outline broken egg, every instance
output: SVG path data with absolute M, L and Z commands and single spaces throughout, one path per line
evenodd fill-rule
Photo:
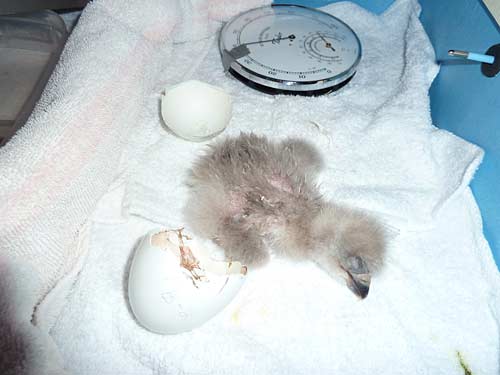
M 192 141 L 203 141 L 215 136 L 224 130 L 230 121 L 232 110 L 231 98 L 225 91 L 218 87 L 196 80 L 189 80 L 167 89 L 161 98 L 161 115 L 167 127 L 174 133 L 180 137 Z
M 182 229 L 177 230 L 154 230 L 143 237 L 133 256 L 128 278 L 128 294 L 130 306 L 139 323 L 152 332 L 163 334 L 175 334 L 191 330 L 203 324 L 223 309 L 235 296 L 244 282 L 247 268 L 236 261 L 230 262 L 213 260 L 206 246 L 184 234 Z

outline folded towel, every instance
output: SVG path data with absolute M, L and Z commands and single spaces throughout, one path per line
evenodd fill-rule
M 6 146 L 0 149 L 0 264 L 17 264 L 13 268 L 27 269 L 37 281 L 26 285 L 15 283 L 11 295 L 27 293 L 32 297 L 32 307 L 15 316 L 17 323 L 26 326 L 30 325 L 34 335 L 38 332 L 30 323 L 35 305 L 39 303 L 64 275 L 74 269 L 83 255 L 76 244 L 82 227 L 111 183 L 126 172 L 133 154 L 149 143 L 151 134 L 146 131 L 135 132 L 143 111 L 151 101 L 149 95 L 157 90 L 157 85 L 173 49 L 173 44 L 205 38 L 216 30 L 222 21 L 242 10 L 263 4 L 263 0 L 241 1 L 220 1 L 212 8 L 206 0 L 146 1 L 95 0 L 85 8 L 66 45 L 60 60 L 42 96 L 27 123 Z M 2 336 L 6 347 L 18 345 L 15 336 Z M 49 345 L 41 345 L 32 353 L 40 356 Z M 2 302 L 3 310 L 10 310 L 7 300 Z M 45 373 L 45 367 L 40 366 L 36 374 Z M 0 367 L 0 372 L 5 373 L 8 368 Z
M 139 35 L 131 31 L 128 25 L 117 22 L 110 22 L 103 6 L 93 2 L 83 13 L 66 46 L 60 61 L 37 106 L 27 123 L 9 143 L 0 150 L 0 168 L 2 175 L 0 182 L 0 244 L 2 252 L 30 264 L 40 277 L 37 295 L 43 296 L 65 272 L 71 269 L 79 255 L 74 252 L 78 231 L 114 177 L 119 164 L 120 156 L 130 128 L 137 118 L 144 101 L 144 68 L 155 48 Z M 162 25 L 169 33 L 175 23 L 166 16 Z M 156 13 L 163 14 L 160 7 Z
M 476 374 L 498 374 L 500 281 L 481 228 L 481 218 L 467 185 L 482 156 L 482 150 L 431 125 L 427 90 L 437 71 L 433 51 L 418 19 L 418 6 L 414 0 L 399 0 L 385 13 L 378 17 L 350 3 L 339 3 L 324 8 L 351 24 L 363 42 L 364 57 L 355 78 L 337 94 L 315 98 L 267 96 L 251 90 L 222 73 L 215 35 L 185 43 L 187 36 L 155 55 L 156 85 L 150 85 L 138 124 L 131 130 L 122 165 L 128 168 L 103 197 L 90 220 L 87 256 L 71 288 L 51 296 L 52 303 L 46 304 L 37 317 L 51 333 L 68 370 L 75 374 L 148 374 L 171 373 L 204 374 L 376 374 L 464 374 L 463 364 Z M 347 289 L 332 280 L 312 264 L 274 261 L 262 270 L 250 270 L 246 282 L 236 299 L 211 321 L 192 332 L 174 336 L 157 336 L 139 326 L 128 308 L 126 291 L 128 266 L 138 239 L 158 222 L 167 227 L 183 226 L 182 209 L 186 195 L 184 177 L 192 161 L 207 145 L 182 141 L 163 129 L 158 112 L 160 90 L 187 79 L 198 79 L 222 86 L 234 97 L 234 114 L 230 126 L 220 137 L 249 130 L 275 138 L 300 135 L 318 146 L 329 168 L 322 174 L 322 192 L 330 198 L 370 210 L 401 231 L 391 243 L 386 268 L 373 282 L 369 297 L 359 302 Z M 211 29 L 193 25 L 193 33 Z M 191 16 L 192 23 L 201 18 Z

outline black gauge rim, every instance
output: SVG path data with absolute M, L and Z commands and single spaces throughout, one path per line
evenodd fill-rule
M 329 87 L 313 90 L 289 90 L 279 89 L 267 86 L 260 84 L 241 75 L 230 67 L 229 71 L 233 76 L 241 82 L 250 87 L 263 93 L 271 95 L 282 95 L 315 96 L 319 96 L 329 94 L 338 90 L 348 84 L 351 80 L 354 77 L 355 73 L 343 81 L 339 83 Z
M 360 62 L 362 55 L 362 46 L 358 36 L 350 26 L 338 18 L 328 13 L 317 9 L 299 5 L 291 4 L 271 4 L 273 5 L 251 9 L 238 15 L 225 24 L 220 31 L 219 36 L 219 49 L 222 56 L 225 52 L 225 47 L 222 40 L 225 29 L 236 19 L 249 12 L 271 7 L 293 7 L 300 8 L 319 13 L 322 13 L 334 19 L 345 26 L 355 37 L 358 47 L 358 56 L 355 62 L 345 71 L 335 75 L 328 79 L 317 81 L 286 81 L 262 75 L 253 71 L 242 65 L 236 60 L 232 61 L 228 69 L 234 77 L 247 85 L 265 93 L 274 94 L 284 94 L 314 96 L 325 94 L 338 90 L 347 84 L 353 77 Z

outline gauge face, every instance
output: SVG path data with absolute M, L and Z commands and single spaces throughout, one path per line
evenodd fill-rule
M 247 79 L 261 85 L 282 90 L 297 91 L 320 90 L 340 84 L 353 76 L 361 55 L 361 46 L 358 38 L 351 28 L 338 19 L 326 13 L 309 8 L 291 5 L 274 5 L 251 10 L 239 15 L 226 24 L 221 31 L 219 45 L 223 59 L 226 55 L 228 61 L 226 68 L 241 75 Z

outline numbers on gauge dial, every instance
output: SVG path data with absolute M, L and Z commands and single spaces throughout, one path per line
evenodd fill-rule
M 351 68 L 359 58 L 359 41 L 350 28 L 340 21 L 325 14 L 307 11 L 301 8 L 289 8 L 282 10 L 278 7 L 275 9 L 250 12 L 244 17 L 236 20 L 227 28 L 224 44 L 228 46 L 227 50 L 235 51 L 233 55 L 239 64 L 252 72 L 262 76 L 285 81 L 314 81 L 328 79 L 336 75 L 341 74 Z

